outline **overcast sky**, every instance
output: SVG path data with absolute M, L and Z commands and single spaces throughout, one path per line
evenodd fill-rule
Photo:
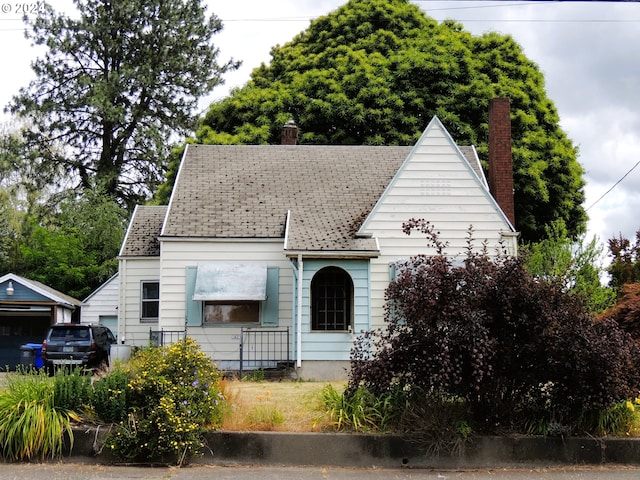
M 537 64 L 545 76 L 547 93 L 558 109 L 562 127 L 580 150 L 579 160 L 586 170 L 586 202 L 589 218 L 589 239 L 596 234 L 601 242 L 620 233 L 631 239 L 640 227 L 640 166 L 634 168 L 640 160 L 640 3 L 532 1 L 412 1 L 437 20 L 454 18 L 473 34 L 494 31 L 510 35 L 523 47 L 525 55 Z M 311 19 L 329 13 L 347 0 L 235 0 L 227 1 L 205 0 L 211 11 L 224 21 L 224 30 L 213 39 L 221 51 L 220 61 L 231 58 L 244 61 L 241 69 L 226 76 L 226 85 L 217 88 L 202 104 L 203 111 L 212 99 L 225 97 L 231 87 L 244 85 L 254 67 L 269 61 L 270 47 L 287 42 L 307 27 Z M 23 37 L 23 27 L 13 3 L 0 0 L 0 63 L 2 70 L 0 81 L 0 105 L 5 105 L 14 93 L 32 78 L 29 63 L 38 54 Z M 52 4 L 60 9 L 69 9 L 70 0 L 53 0 Z

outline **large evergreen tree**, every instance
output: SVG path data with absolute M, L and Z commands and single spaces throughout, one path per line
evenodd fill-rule
M 172 134 L 185 135 L 195 127 L 193 112 L 199 98 L 221 82 L 222 73 L 235 66 L 233 62 L 217 63 L 218 51 L 212 44 L 212 38 L 223 26 L 215 15 L 207 16 L 201 0 L 74 0 L 78 14 L 70 17 L 56 12 L 49 4 L 43 7 L 44 12 L 30 21 L 27 35 L 35 44 L 47 47 L 46 53 L 31 65 L 37 77 L 13 99 L 8 110 L 28 120 L 25 136 L 40 165 L 58 165 L 83 188 L 97 187 L 129 207 L 154 192 L 164 173 Z
M 305 144 L 414 144 L 433 115 L 438 115 L 458 144 L 475 144 L 482 158 L 487 159 L 487 105 L 491 98 L 505 96 L 511 99 L 517 227 L 525 241 L 537 241 L 545 236 L 544 226 L 556 220 L 563 220 L 570 235 L 575 237 L 585 229 L 586 215 L 581 205 L 584 199 L 583 169 L 577 161 L 577 150 L 560 127 L 556 108 L 545 92 L 543 75 L 535 64 L 525 57 L 519 45 L 509 36 L 491 33 L 476 37 L 463 30 L 461 25 L 451 22 L 438 23 L 406 0 L 350 0 L 347 4 L 316 20 L 290 42 L 272 49 L 270 63 L 254 70 L 248 83 L 210 107 L 196 135 L 196 142 L 218 144 L 258 144 L 279 143 L 281 126 L 292 117 L 300 128 L 299 142 Z

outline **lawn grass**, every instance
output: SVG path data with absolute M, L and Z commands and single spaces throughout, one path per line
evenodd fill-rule
M 229 414 L 225 418 L 220 430 L 233 431 L 273 431 L 306 432 L 321 431 L 325 429 L 327 422 L 320 407 L 320 394 L 324 386 L 330 383 L 337 390 L 342 392 L 346 386 L 346 382 L 307 382 L 287 381 L 273 382 L 265 381 L 261 382 L 230 380 L 225 380 L 224 391 L 231 405 Z
M 325 429 L 328 423 L 320 406 L 321 392 L 326 385 L 331 384 L 337 391 L 343 392 L 347 382 L 264 381 L 242 381 L 235 379 L 223 381 L 224 394 L 229 400 L 231 406 L 229 413 L 225 418 L 220 430 L 231 431 L 277 431 L 306 432 L 321 431 Z M 6 388 L 6 373 L 1 373 L 0 378 L 0 389 Z

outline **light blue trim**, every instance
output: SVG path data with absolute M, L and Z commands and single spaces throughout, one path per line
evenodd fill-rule
M 201 326 L 203 323 L 202 301 L 193 300 L 193 295 L 195 288 L 197 273 L 197 266 L 187 266 L 185 273 L 185 306 L 186 326 Z
M 355 334 L 371 328 L 370 317 L 370 261 L 363 259 L 306 259 L 304 264 L 303 279 L 302 360 L 349 360 Z M 311 281 L 316 273 L 324 267 L 337 267 L 346 271 L 350 276 L 353 283 L 353 332 L 325 332 L 311 331 L 310 292 Z
M 261 304 L 260 314 L 261 316 L 261 325 L 265 326 L 274 327 L 278 326 L 279 320 L 279 267 L 275 266 L 271 266 L 267 268 L 266 289 L 266 299 Z
M 297 293 L 298 287 L 298 280 L 299 270 L 298 263 L 296 259 L 291 258 L 289 259 L 293 274 L 292 295 L 292 307 L 291 314 L 292 322 L 290 343 L 291 345 L 292 360 L 297 360 L 298 353 L 297 349 L 297 345 L 298 317 L 297 319 L 298 311 L 297 307 L 298 301 L 298 297 Z

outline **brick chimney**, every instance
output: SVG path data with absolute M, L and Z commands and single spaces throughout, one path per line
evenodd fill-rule
M 291 120 L 287 121 L 283 127 L 281 133 L 281 145 L 296 145 L 297 143 L 298 130 L 295 121 L 291 119 Z
M 489 189 L 494 198 L 513 226 L 515 226 L 514 192 L 511 139 L 510 98 L 493 98 L 489 104 L 489 141 L 488 145 L 489 165 Z

